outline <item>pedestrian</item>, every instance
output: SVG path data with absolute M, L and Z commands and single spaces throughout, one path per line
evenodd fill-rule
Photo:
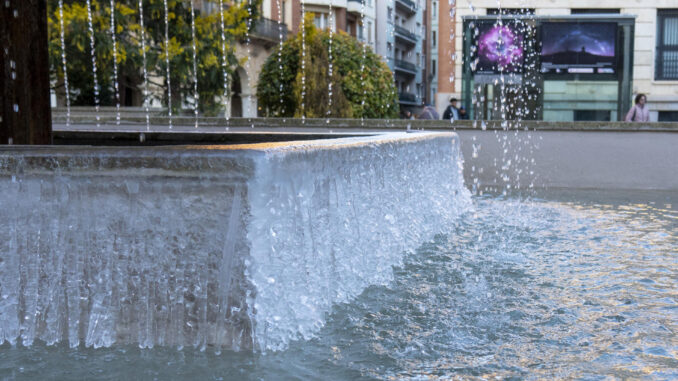
M 432 105 L 428 104 L 426 104 L 422 111 L 419 115 L 418 119 L 434 120 L 438 120 L 439 119 L 439 115 L 438 113 Z
M 442 119 L 445 120 L 459 120 L 460 118 L 459 111 L 457 107 L 457 101 L 459 101 L 455 98 L 453 96 L 450 100 L 450 104 L 445 110 Z
M 458 109 L 459 117 L 462 120 L 468 120 L 469 118 L 468 114 L 463 106 Z
M 635 98 L 635 103 L 633 107 L 629 111 L 626 115 L 625 120 L 627 122 L 650 122 L 649 109 L 646 104 L 647 99 L 645 94 L 639 93 Z

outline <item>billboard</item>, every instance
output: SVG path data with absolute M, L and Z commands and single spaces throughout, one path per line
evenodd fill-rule
M 617 70 L 616 44 L 617 28 L 617 23 L 613 22 L 543 22 L 541 28 L 541 72 L 551 74 L 615 74 Z
M 478 74 L 521 73 L 523 69 L 524 53 L 524 47 L 523 45 L 524 37 L 518 26 L 514 24 L 488 23 L 480 23 L 477 27 L 477 31 L 475 41 L 477 52 L 476 62 L 473 71 Z

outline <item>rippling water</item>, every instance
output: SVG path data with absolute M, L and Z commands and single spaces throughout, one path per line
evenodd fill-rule
M 133 347 L 72 350 L 62 346 L 48 347 L 38 344 L 28 348 L 0 347 L 0 378 L 5 379 L 266 379 L 489 379 L 496 378 L 535 379 L 562 378 L 588 379 L 625 378 L 678 379 L 678 195 L 658 193 L 565 192 L 527 201 L 486 197 L 474 199 L 474 208 L 448 230 L 407 257 L 404 267 L 395 269 L 395 281 L 388 287 L 371 287 L 349 304 L 336 306 L 316 340 L 295 343 L 285 352 L 259 354 L 165 349 L 141 350 Z

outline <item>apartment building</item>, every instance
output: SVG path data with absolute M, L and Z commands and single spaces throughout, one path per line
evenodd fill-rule
M 425 17 L 426 7 L 428 0 L 384 0 L 378 2 L 376 17 L 378 26 L 376 47 L 375 51 L 383 57 L 394 74 L 394 79 L 401 109 L 416 109 L 425 101 L 426 87 L 424 75 L 427 58 L 425 52 L 426 32 Z
M 314 24 L 321 29 L 330 28 L 334 31 L 343 31 L 361 41 L 366 43 L 374 48 L 376 31 L 376 0 L 264 0 L 262 4 L 262 13 L 263 17 L 274 20 L 280 20 L 288 26 L 290 33 L 296 34 L 301 26 L 302 12 L 314 14 Z
M 461 98 L 463 60 L 460 54 L 455 54 L 455 49 L 460 52 L 463 45 L 463 25 L 461 21 L 464 16 L 480 16 L 500 12 L 505 14 L 518 13 L 531 13 L 537 16 L 555 16 L 589 14 L 618 14 L 635 16 L 634 37 L 632 47 L 633 68 L 632 73 L 632 94 L 647 93 L 652 121 L 678 121 L 678 2 L 674 0 L 656 0 L 652 2 L 622 2 L 618 0 L 600 0 L 594 4 L 587 0 L 567 0 L 556 2 L 546 2 L 538 0 L 503 0 L 499 11 L 496 0 L 456 0 L 455 9 L 446 9 L 447 1 L 439 1 L 437 68 L 438 87 L 436 94 L 436 108 L 443 110 L 451 96 Z M 617 104 L 618 91 L 615 84 L 608 81 L 543 81 L 543 119 L 564 121 L 581 120 L 618 120 L 624 116 L 612 109 L 612 104 Z M 446 66 L 448 52 L 453 59 L 453 65 Z M 444 54 L 440 49 L 452 49 Z M 608 109 L 609 113 L 598 111 Z M 445 33 L 449 28 L 450 34 Z

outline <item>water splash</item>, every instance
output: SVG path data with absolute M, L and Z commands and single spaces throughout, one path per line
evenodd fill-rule
M 61 49 L 62 68 L 64 75 L 64 82 L 66 102 L 66 125 L 70 127 L 71 121 L 71 109 L 70 92 L 68 76 L 67 63 L 67 59 L 65 43 L 65 33 L 63 7 L 63 0 L 59 0 L 58 6 L 59 6 L 60 37 Z
M 93 75 L 93 85 L 95 108 L 96 126 L 100 128 L 100 115 L 99 110 L 100 106 L 99 93 L 99 86 L 97 74 L 96 56 L 95 45 L 95 37 L 94 33 L 91 0 L 86 0 L 88 29 L 90 40 L 90 46 L 91 56 Z
M 119 89 L 118 66 L 117 41 L 116 33 L 115 16 L 115 0 L 110 0 L 110 30 L 112 41 L 113 65 L 113 80 L 114 92 L 116 103 L 116 125 L 120 125 L 120 96 Z

